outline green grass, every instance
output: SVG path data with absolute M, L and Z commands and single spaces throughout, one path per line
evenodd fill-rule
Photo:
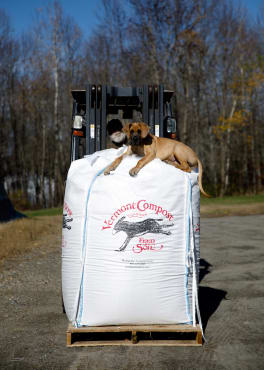
M 213 198 L 207 198 L 201 197 L 201 204 L 204 205 L 225 205 L 242 204 L 259 203 L 263 203 L 264 201 L 264 194 L 261 194 L 257 195 L 249 195 L 229 196 Z
M 42 216 L 51 216 L 62 215 L 62 207 L 57 207 L 59 208 L 51 208 L 47 209 L 33 210 L 23 211 L 22 213 L 29 217 L 30 218 Z
M 206 198 L 202 196 L 201 197 L 201 204 L 204 205 L 225 205 L 242 204 L 259 203 L 263 203 L 264 201 L 264 194 L 261 194 L 257 195 L 249 195 L 233 196 L 229 196 L 213 198 Z M 33 210 L 23 211 L 22 213 L 26 215 L 30 218 L 32 218 L 42 216 L 49 216 L 62 215 L 62 207 L 58 207 L 56 208 Z

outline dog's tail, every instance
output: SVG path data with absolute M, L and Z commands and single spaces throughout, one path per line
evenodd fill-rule
M 212 197 L 204 191 L 202 184 L 202 177 L 203 169 L 202 164 L 198 158 L 198 170 L 199 172 L 198 181 L 201 193 L 206 197 L 209 198 Z

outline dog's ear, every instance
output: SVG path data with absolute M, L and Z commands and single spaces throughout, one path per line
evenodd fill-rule
M 131 123 L 127 123 L 123 128 L 122 131 L 126 134 L 129 139 L 130 137 L 130 129 L 132 125 Z
M 122 221 L 127 217 L 124 216 L 122 217 L 118 220 L 114 226 L 115 228 L 118 224 L 122 223 Z
M 149 133 L 149 126 L 144 123 L 140 123 L 141 129 L 141 136 L 143 139 L 146 138 Z

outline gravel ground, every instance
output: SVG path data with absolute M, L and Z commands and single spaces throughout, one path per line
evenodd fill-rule
M 264 254 L 264 215 L 256 216 L 229 217 L 202 219 L 201 226 L 201 264 L 200 305 L 207 341 L 202 347 L 96 347 L 66 348 L 66 338 L 67 320 L 61 309 L 60 272 L 60 235 L 47 235 L 41 242 L 41 246 L 31 252 L 16 258 L 7 260 L 0 266 L 0 314 L 1 318 L 0 331 L 0 369 L 7 369 L 116 369 L 201 369 L 205 370 L 220 369 L 263 369 L 264 335 L 264 283 L 264 266 L 263 262 Z

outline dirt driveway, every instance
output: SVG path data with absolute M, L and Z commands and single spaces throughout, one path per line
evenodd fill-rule
M 264 215 L 256 216 L 230 217 L 202 219 L 201 238 L 201 260 L 200 306 L 208 343 L 200 347 L 97 347 L 69 348 L 65 347 L 67 320 L 61 309 L 60 278 L 60 235 L 47 235 L 42 241 L 41 248 L 23 256 L 5 261 L 0 270 L 0 292 L 1 296 L 0 307 L 0 369 L 7 369 L 114 369 L 162 369 L 209 369 L 263 369 L 264 351 L 264 242 Z

